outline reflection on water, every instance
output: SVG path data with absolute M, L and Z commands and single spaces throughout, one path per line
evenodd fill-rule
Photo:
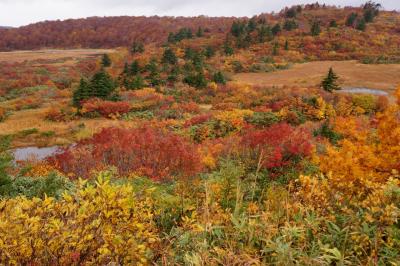
M 54 146 L 52 147 L 39 148 L 37 147 L 30 147 L 20 148 L 13 150 L 14 158 L 15 156 L 15 161 L 23 161 L 34 158 L 34 159 L 41 160 L 46 159 L 46 158 L 56 154 L 60 151 L 58 146 Z
M 360 88 L 344 88 L 341 90 L 337 92 L 344 93 L 361 94 L 368 94 L 380 96 L 388 96 L 389 94 L 385 91 L 376 89 Z

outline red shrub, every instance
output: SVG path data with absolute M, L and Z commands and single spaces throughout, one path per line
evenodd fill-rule
M 131 105 L 127 102 L 120 102 L 104 101 L 97 99 L 90 99 L 90 100 L 84 103 L 82 107 L 82 112 L 85 113 L 90 113 L 97 112 L 104 117 L 110 117 L 114 115 L 119 115 L 127 113 L 131 110 Z
M 184 126 L 187 127 L 193 126 L 196 125 L 202 124 L 208 121 L 212 118 L 212 115 L 210 114 L 204 114 L 200 115 L 193 117 L 189 120 L 185 122 Z
M 133 129 L 107 128 L 95 135 L 89 140 L 81 142 L 74 147 L 68 149 L 63 153 L 54 157 L 52 161 L 60 170 L 74 178 L 81 177 L 90 178 L 90 170 L 99 170 L 111 166 L 116 167 L 120 175 L 127 175 L 131 173 L 148 176 L 155 180 L 166 180 L 170 179 L 174 176 L 183 177 L 189 177 L 195 175 L 201 170 L 200 157 L 196 146 L 190 143 L 184 138 L 169 132 L 147 126 L 141 128 Z
M 194 102 L 189 102 L 185 103 L 181 103 L 176 106 L 176 109 L 181 111 L 185 113 L 199 114 L 198 113 L 200 112 L 200 108 L 198 104 Z
M 297 160 L 311 155 L 312 150 L 311 135 L 308 131 L 298 128 L 296 129 L 285 123 L 281 123 L 262 130 L 251 130 L 244 134 L 241 141 L 242 147 L 250 156 L 252 159 L 257 160 L 261 159 L 262 166 L 269 169 L 272 168 L 285 166 L 289 165 Z

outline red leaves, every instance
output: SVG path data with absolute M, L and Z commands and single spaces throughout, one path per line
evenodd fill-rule
M 130 129 L 108 128 L 95 135 L 90 140 L 83 142 L 59 155 L 54 158 L 55 162 L 64 173 L 71 174 L 74 178 L 81 177 L 89 178 L 90 174 L 90 169 L 100 170 L 110 166 L 116 167 L 120 175 L 128 175 L 132 173 L 148 176 L 155 180 L 166 180 L 170 179 L 174 176 L 183 177 L 189 177 L 195 175 L 201 170 L 200 157 L 195 146 L 182 137 L 159 129 L 145 126 L 137 129 Z M 89 164 L 87 167 L 82 164 Z
M 196 125 L 202 124 L 211 120 L 212 116 L 211 114 L 202 114 L 193 117 L 189 120 L 185 122 L 184 126 L 187 127 L 193 126 Z
M 301 128 L 296 128 L 296 129 L 285 123 L 275 125 L 263 130 L 250 130 L 243 136 L 241 142 L 242 146 L 255 160 L 259 160 L 261 157 L 262 166 L 266 168 L 273 168 L 285 166 L 290 164 L 295 160 L 299 158 L 303 158 L 311 155 L 312 150 L 311 135 L 309 132 Z
M 100 114 L 104 117 L 110 117 L 114 115 L 119 115 L 127 113 L 131 110 L 131 106 L 130 103 L 126 102 L 120 102 L 104 101 L 97 99 L 90 99 L 83 104 L 83 112 L 86 113 L 98 112 Z

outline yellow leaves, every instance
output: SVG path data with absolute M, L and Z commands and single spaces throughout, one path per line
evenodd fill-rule
M 215 119 L 220 121 L 223 122 L 231 124 L 235 129 L 240 130 L 243 126 L 245 117 L 253 116 L 254 112 L 253 111 L 244 109 L 235 109 L 231 111 L 225 111 L 221 112 L 215 116 Z
M 78 258 L 83 250 L 87 255 L 81 259 L 89 264 L 103 265 L 117 260 L 122 264 L 138 264 L 146 262 L 153 246 L 159 242 L 153 219 L 152 206 L 149 200 L 145 199 L 138 201 L 135 197 L 132 187 L 128 185 L 111 185 L 106 175 L 100 175 L 95 186 L 88 186 L 86 182 L 81 180 L 75 195 L 63 194 L 61 201 L 46 197 L 44 200 L 20 198 L 0 201 L 0 240 L 0 261 L 10 265 L 13 260 L 20 264 L 24 264 L 31 261 L 33 255 L 36 262 L 43 265 L 54 263 L 55 257 L 61 265 L 71 264 L 71 249 Z

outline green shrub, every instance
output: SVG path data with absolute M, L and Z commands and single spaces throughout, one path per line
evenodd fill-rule
M 18 137 L 26 137 L 30 135 L 36 134 L 40 131 L 36 128 L 32 128 L 30 129 L 26 129 L 19 132 L 17 134 Z
M 8 176 L 2 179 L 0 183 L 0 198 L 12 198 L 20 196 L 24 196 L 28 198 L 44 198 L 45 196 L 52 197 L 60 197 L 62 193 L 66 190 L 70 190 L 73 188 L 73 184 L 67 178 L 61 177 L 54 173 L 44 177 L 12 177 Z
M 372 113 L 376 111 L 377 106 L 376 102 L 376 98 L 372 95 L 366 95 L 361 94 L 357 95 L 353 95 L 352 100 L 354 106 L 359 107 L 365 110 L 366 113 Z
M 279 122 L 280 120 L 278 116 L 272 112 L 256 112 L 250 117 L 246 119 L 247 122 L 258 126 L 267 127 Z

